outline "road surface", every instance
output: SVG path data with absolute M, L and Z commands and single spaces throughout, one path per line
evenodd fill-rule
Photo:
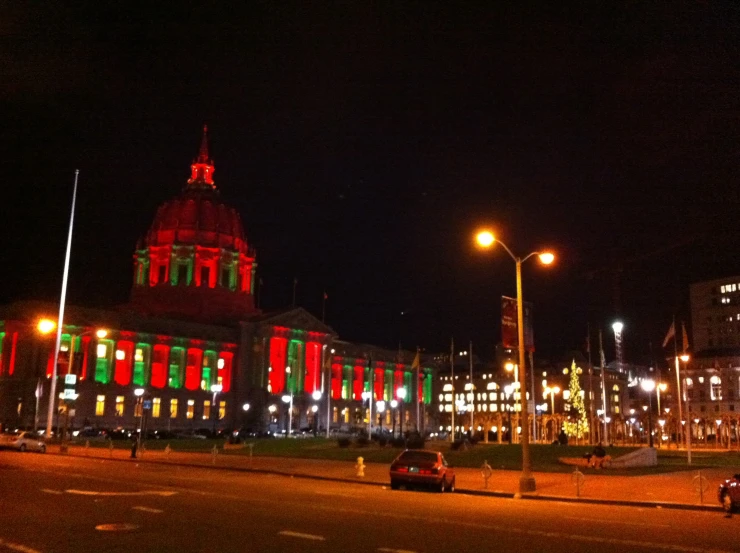
M 39 552 L 311 552 L 507 552 L 518 551 L 579 552 L 703 552 L 736 551 L 740 549 L 740 516 L 728 519 L 719 513 L 593 505 L 391 490 L 383 487 L 206 469 L 25 453 L 0 452 L 0 551 Z

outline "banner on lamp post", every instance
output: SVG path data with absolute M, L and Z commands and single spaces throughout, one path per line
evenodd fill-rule
M 502 296 L 501 322 L 502 342 L 504 348 L 509 349 L 518 349 L 517 299 L 504 296 Z M 524 342 L 525 350 L 529 352 L 534 352 L 534 337 L 532 321 L 533 308 L 531 303 L 525 301 L 523 305 L 524 335 Z

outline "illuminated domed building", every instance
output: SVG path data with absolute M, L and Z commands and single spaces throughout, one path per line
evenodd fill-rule
M 209 156 L 206 128 L 199 151 L 191 166 L 191 175 L 180 195 L 159 206 L 149 231 L 139 240 L 134 255 L 134 276 L 130 302 L 114 310 L 67 306 L 61 339 L 58 390 L 64 391 L 64 379 L 77 380 L 66 401 L 60 399 L 59 410 L 72 428 L 134 428 L 144 412 L 148 430 L 193 430 L 208 428 L 286 431 L 288 419 L 296 429 L 307 426 L 341 428 L 366 425 L 370 390 L 375 402 L 396 399 L 399 387 L 405 390 L 407 428 L 416 427 L 416 401 L 425 414 L 432 397 L 432 364 L 411 368 L 415 353 L 389 351 L 377 347 L 338 341 L 336 332 L 301 307 L 264 313 L 255 307 L 254 287 L 257 264 L 255 250 L 249 246 L 239 213 L 223 201 L 214 180 L 215 167 Z M 57 317 L 58 305 L 29 301 L 13 303 L 0 309 L 0 422 L 7 427 L 45 427 L 56 331 L 49 331 Z M 284 394 L 292 397 L 292 404 L 281 401 Z M 390 425 L 391 413 L 387 409 L 385 419 Z M 45 328 L 39 327 L 40 320 L 48 320 Z M 293 405 L 293 417 L 288 416 L 289 405 Z

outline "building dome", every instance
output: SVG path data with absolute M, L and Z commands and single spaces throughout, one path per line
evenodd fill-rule
M 238 211 L 223 202 L 213 180 L 214 165 L 208 154 L 207 128 L 205 126 L 199 154 L 191 166 L 191 177 L 180 195 L 159 207 L 149 230 L 138 245 L 134 256 L 135 272 L 131 303 L 136 310 L 149 314 L 190 319 L 207 322 L 219 322 L 238 319 L 254 312 L 253 289 L 256 266 L 255 255 L 249 248 Z

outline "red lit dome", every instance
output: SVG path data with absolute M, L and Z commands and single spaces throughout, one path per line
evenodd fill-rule
M 252 290 L 256 265 L 254 252 L 249 250 L 238 211 L 222 202 L 213 180 L 214 166 L 208 155 L 207 128 L 205 127 L 199 154 L 191 166 L 191 176 L 182 194 L 159 207 L 149 231 L 137 248 L 135 256 L 135 281 L 131 302 L 137 310 L 155 314 L 213 322 L 237 319 L 254 311 Z

